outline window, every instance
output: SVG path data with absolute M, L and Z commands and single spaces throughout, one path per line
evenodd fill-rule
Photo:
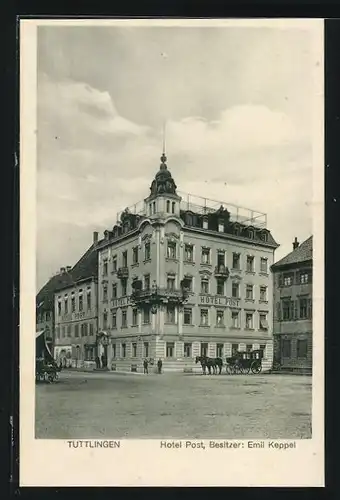
M 201 309 L 200 314 L 200 322 L 201 326 L 208 326 L 208 317 L 209 319 L 208 312 L 209 312 L 208 309 Z
M 291 320 L 292 318 L 292 305 L 290 300 L 283 300 L 282 303 L 282 319 L 285 321 Z
M 263 273 L 268 273 L 268 262 L 267 258 L 261 258 L 260 261 L 260 272 Z
M 300 358 L 307 358 L 308 345 L 307 340 L 303 339 L 304 340 L 297 340 L 297 357 Z
M 246 323 L 245 328 L 248 329 L 253 329 L 253 313 L 246 313 Z
M 268 330 L 268 326 L 267 315 L 266 313 L 260 313 L 259 316 L 259 329 L 264 331 Z
M 246 267 L 247 272 L 254 272 L 254 257 L 252 256 L 247 256 Z
M 156 202 L 155 201 L 152 203 L 153 207 L 153 214 L 157 213 L 156 212 Z
M 282 357 L 286 358 L 290 358 L 291 356 L 291 341 L 286 339 L 285 338 L 282 342 Z
M 59 339 L 60 337 L 60 329 L 57 325 L 55 328 L 55 333 L 56 339 Z
M 202 279 L 201 280 L 201 294 L 208 294 L 209 292 L 209 280 L 205 278 L 204 278 Z
M 112 260 L 112 271 L 115 272 L 117 271 L 117 256 L 114 256 Z
M 148 274 L 144 276 L 144 288 L 145 290 L 149 290 L 150 288 L 150 274 Z
M 116 344 L 112 344 L 112 357 L 115 358 L 116 358 L 116 351 L 117 353 L 116 348 Z
M 265 345 L 260 345 L 260 349 L 262 352 L 262 356 L 265 357 L 265 355 L 266 345 L 264 344 Z
M 127 295 L 127 281 L 126 279 L 122 279 L 121 281 L 121 285 L 122 295 L 123 297 Z
M 145 260 L 150 260 L 151 258 L 151 249 L 150 242 L 146 242 L 145 245 L 144 250 L 144 254 Z
M 189 244 L 186 244 L 185 247 L 185 261 L 189 262 L 193 262 L 193 246 Z
M 218 251 L 217 254 L 217 265 L 218 269 L 225 265 L 225 252 L 221 251 Z
M 300 298 L 299 305 L 299 318 L 302 319 L 307 319 L 307 299 L 305 298 Z
M 71 297 L 71 312 L 74 313 L 76 309 L 75 298 L 74 293 Z
M 171 305 L 167 305 L 166 314 L 166 319 L 167 323 L 170 323 L 175 324 L 176 320 L 175 313 L 175 307 Z
M 223 344 L 218 343 L 216 349 L 216 356 L 220 358 L 224 357 L 223 356 Z
M 239 328 L 239 311 L 232 311 L 232 327 L 235 328 Z
M 79 311 L 83 311 L 83 296 L 81 295 L 79 295 L 78 301 L 79 307 Z
M 144 357 L 147 358 L 149 357 L 149 344 L 148 342 L 144 342 Z
M 192 344 L 190 343 L 184 343 L 184 357 L 189 358 L 192 356 Z
M 117 284 L 115 283 L 113 284 L 112 285 L 112 298 L 117 298 Z
M 126 327 L 127 325 L 127 311 L 125 310 L 123 311 L 122 312 L 122 327 Z
M 66 315 L 68 312 L 68 300 L 66 297 L 64 300 L 64 311 Z
M 300 283 L 303 284 L 307 284 L 309 280 L 309 278 L 308 280 L 309 276 L 308 273 L 300 273 Z
M 246 285 L 246 299 L 249 300 L 253 300 L 253 285 Z
M 61 315 L 61 301 L 58 301 L 58 315 Z
M 74 333 L 75 331 L 75 337 L 79 337 L 79 324 L 75 324 Z
M 201 346 L 201 353 L 200 351 L 201 356 L 207 356 L 208 354 L 208 343 L 201 343 L 200 348 Z
M 89 334 L 91 337 L 94 333 L 94 327 L 92 323 L 90 323 L 89 326 Z
M 241 270 L 240 269 L 240 254 L 238 253 L 233 253 L 233 258 L 232 265 L 233 269 Z
M 216 316 L 216 320 L 217 326 L 224 326 L 224 310 L 217 310 Z
M 246 352 L 248 352 L 248 353 L 252 351 L 252 344 L 247 344 L 246 347 Z
M 71 337 L 71 325 L 68 325 L 67 328 L 67 336 L 70 337 Z
M 232 297 L 235 298 L 239 298 L 239 283 L 233 282 L 232 285 Z
M 112 312 L 112 328 L 116 328 L 117 326 L 117 314 L 116 312 Z
M 85 336 L 85 338 L 88 334 L 88 326 L 86 322 L 83 326 L 83 336 Z
M 192 309 L 190 308 L 184 308 L 184 312 L 183 323 L 186 325 L 191 325 L 192 323 Z
M 143 314 L 143 323 L 145 324 L 149 324 L 150 322 L 150 310 L 148 309 L 144 309 Z
M 80 327 L 80 333 L 81 337 L 84 337 L 84 324 L 81 324 Z
M 133 326 L 137 326 L 138 322 L 138 311 L 137 309 L 133 309 L 132 314 L 132 324 Z
M 232 344 L 232 355 L 235 355 L 238 351 L 238 344 Z
M 267 302 L 267 287 L 265 286 L 260 286 L 260 301 L 263 302 Z
M 61 328 L 61 335 L 63 339 L 65 336 L 65 328 L 63 325 Z
M 137 343 L 133 342 L 132 345 L 132 357 L 135 358 L 137 357 Z
M 175 211 L 175 202 L 172 202 L 172 212 L 174 215 Z
M 225 293 L 225 283 L 223 279 L 217 279 L 217 295 L 224 295 Z
M 169 214 L 170 212 L 170 202 L 171 201 L 167 200 L 166 205 L 166 210 Z
M 107 302 L 108 298 L 108 289 L 107 285 L 104 285 L 103 288 L 103 301 Z
M 170 259 L 176 259 L 176 243 L 171 241 L 169 241 L 167 245 L 167 257 Z
M 107 322 L 108 316 L 107 312 L 104 312 L 103 315 L 103 328 L 106 329 L 107 327 Z
M 208 248 L 202 248 L 201 259 L 201 263 L 206 264 L 210 264 L 210 249 Z
M 91 308 L 91 291 L 88 291 L 87 294 L 87 309 L 90 310 Z
M 167 280 L 167 290 L 171 291 L 175 290 L 175 276 L 171 275 L 168 275 Z
M 134 247 L 133 250 L 133 264 L 137 264 L 138 262 L 138 247 Z
M 122 357 L 125 358 L 126 356 L 126 344 L 124 343 L 121 344 L 122 352 Z
M 128 260 L 127 251 L 124 251 L 122 255 L 122 262 L 123 267 L 127 267 L 128 263 Z
M 104 259 L 103 264 L 103 275 L 106 276 L 107 276 L 108 272 L 108 263 L 107 259 Z
M 166 356 L 167 358 L 171 358 L 174 357 L 174 350 L 175 346 L 174 342 L 166 342 Z
M 293 276 L 291 275 L 284 275 L 283 280 L 284 287 L 285 286 L 291 286 L 293 282 Z

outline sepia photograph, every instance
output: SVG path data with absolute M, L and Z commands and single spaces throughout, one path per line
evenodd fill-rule
M 57 20 L 21 21 L 21 190 L 21 319 L 20 323 L 21 407 L 21 447 L 28 462 L 33 444 L 39 452 L 36 462 L 25 465 L 25 484 L 32 485 L 40 475 L 38 463 L 50 468 L 45 477 L 52 477 L 53 466 L 44 464 L 48 447 L 69 455 L 64 464 L 87 462 L 72 481 L 97 459 L 123 461 L 135 455 L 122 477 L 116 470 L 112 485 L 251 485 L 322 486 L 323 480 L 323 72 L 322 20 L 227 20 Z M 226 467 L 219 463 L 220 484 L 215 470 L 202 472 L 206 460 L 222 461 L 239 461 L 240 473 L 223 476 Z M 149 453 L 160 472 L 153 471 L 135 458 Z M 285 476 L 304 457 L 311 469 Z M 162 469 L 182 460 L 183 473 L 174 473 Z M 58 480 L 58 485 L 70 485 L 71 470 Z M 265 476 L 269 464 L 278 469 L 271 479 Z M 106 467 L 97 477 L 109 477 Z M 257 461 L 258 473 L 248 471 Z

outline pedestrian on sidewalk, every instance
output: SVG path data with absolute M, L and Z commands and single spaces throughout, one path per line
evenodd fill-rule
M 143 363 L 144 373 L 144 374 L 148 374 L 148 361 L 146 358 Z
M 161 374 L 162 372 L 162 361 L 160 357 L 157 363 L 158 370 L 158 374 Z

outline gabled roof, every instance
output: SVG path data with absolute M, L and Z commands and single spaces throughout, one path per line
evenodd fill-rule
M 299 247 L 294 250 L 277 262 L 273 264 L 271 268 L 274 270 L 279 267 L 292 265 L 312 260 L 313 256 L 313 236 L 310 236 L 309 238 L 299 245 Z
M 73 267 L 70 271 L 53 276 L 44 286 L 39 292 L 36 298 L 36 304 L 39 310 L 49 310 L 53 309 L 54 303 L 54 294 L 58 291 L 73 285 L 74 283 L 97 275 L 98 271 L 98 267 L 97 246 L 99 241 L 96 245 L 92 244 L 89 248 L 76 264 Z

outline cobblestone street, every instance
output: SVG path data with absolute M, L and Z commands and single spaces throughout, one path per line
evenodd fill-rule
M 36 389 L 36 438 L 56 439 L 79 438 L 209 438 L 299 439 L 311 437 L 312 378 L 307 376 L 272 375 L 208 376 L 179 374 L 147 375 L 68 372 L 60 373 L 60 379 L 54 384 L 37 384 Z

